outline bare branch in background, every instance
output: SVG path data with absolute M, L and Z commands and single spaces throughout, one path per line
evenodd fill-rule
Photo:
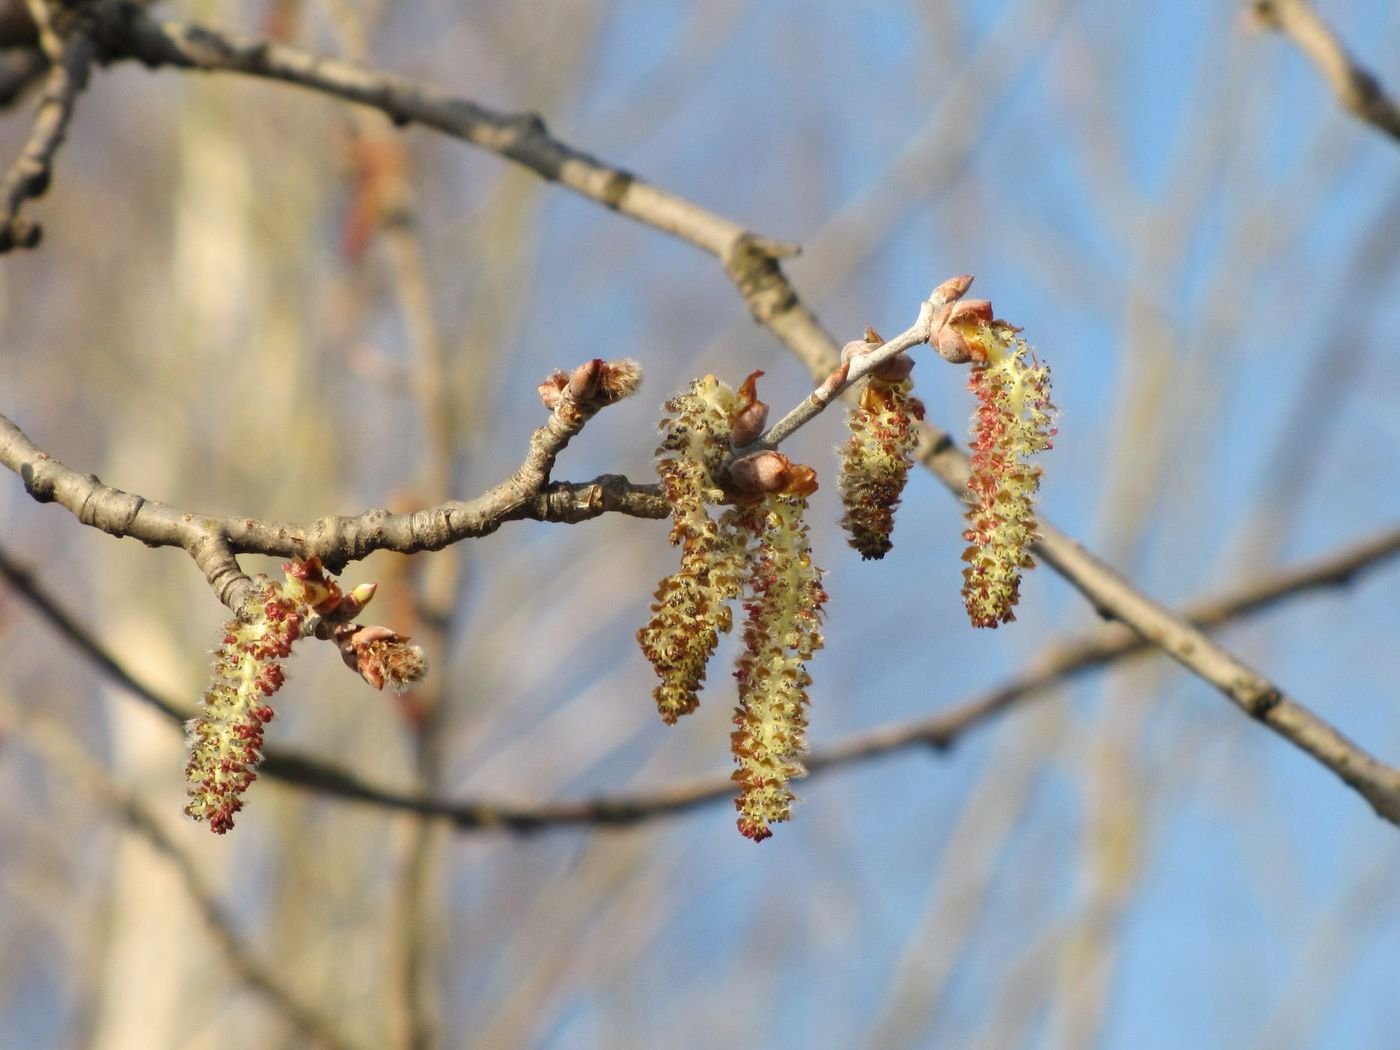
M 260 774 L 345 799 L 447 820 L 459 831 L 531 832 L 552 827 L 591 825 L 626 825 L 667 816 L 733 797 L 733 781 L 727 773 L 640 795 L 538 805 L 454 801 L 417 796 L 381 789 L 342 769 L 314 758 L 268 747 Z M 982 694 L 928 718 L 862 733 L 810 754 L 805 764 L 812 776 L 913 747 L 945 750 L 957 742 L 966 732 L 1076 676 L 1118 660 L 1152 651 L 1156 647 L 1119 625 L 1107 625 L 1086 638 L 1052 648 L 1035 661 L 1030 670 Z M 1400 555 L 1400 528 L 1184 609 L 1181 619 L 1203 628 L 1217 628 L 1254 615 L 1291 598 L 1318 589 L 1344 586 Z M 181 726 L 188 714 L 182 706 L 143 685 L 21 567 L 0 548 L 0 572 L 50 625 L 103 673 Z
M 139 837 L 173 866 L 185 890 L 227 965 L 246 986 L 267 1002 L 308 1045 L 335 1050 L 348 1050 L 352 1045 L 336 1031 L 334 1025 L 288 990 L 288 980 L 278 975 L 255 954 L 194 863 L 139 797 L 112 779 L 100 764 L 74 743 L 66 727 L 44 716 L 17 713 L 0 705 L 0 729 L 18 728 L 26 739 L 48 761 L 61 769 L 67 780 L 81 784 L 121 825 Z
M 1325 78 L 1341 105 L 1359 118 L 1396 140 L 1400 140 L 1400 110 L 1374 75 L 1357 63 L 1337 36 L 1305 0 L 1255 0 L 1250 5 L 1250 15 L 1260 25 L 1277 31 L 1290 38 Z
M 86 86 L 95 52 L 90 26 L 81 20 L 51 50 L 52 65 L 49 70 L 30 134 L 21 152 L 0 181 L 0 254 L 16 248 L 34 248 L 43 236 L 39 223 L 20 215 L 25 202 L 44 196 L 50 186 L 56 154 L 63 142 L 78 96 Z M 12 83 L 23 83 L 25 71 L 22 65 Z

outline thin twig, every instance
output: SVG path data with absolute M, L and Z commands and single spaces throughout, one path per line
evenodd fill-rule
M 1400 142 L 1400 108 L 1387 94 L 1376 77 L 1356 62 L 1336 35 L 1305 0 L 1252 0 L 1249 12 L 1259 25 L 1276 30 L 1291 39 L 1321 73 L 1344 108 L 1392 138 Z
M 919 314 L 913 325 L 889 340 L 860 353 L 848 362 L 842 361 L 815 390 L 749 446 L 735 452 L 736 458 L 744 453 L 762 448 L 774 448 L 821 413 L 834 399 L 849 390 L 861 379 L 900 354 L 918 345 L 931 343 L 949 316 L 949 306 L 964 294 L 972 282 L 972 275 L 962 275 L 941 283 L 920 306 Z
M 382 789 L 326 762 L 269 747 L 259 774 L 338 797 L 448 820 L 457 830 L 530 832 L 552 827 L 584 825 L 624 825 L 655 819 L 732 797 L 733 783 L 724 773 L 633 796 L 536 805 L 441 800 Z M 1122 658 L 1141 654 L 1156 648 L 1121 625 L 1106 625 L 1088 637 L 1050 649 L 1027 671 L 982 694 L 928 718 L 872 730 L 810 754 L 805 763 L 812 776 L 916 746 L 945 751 L 966 732 L 1072 678 Z M 1180 616 L 1204 629 L 1251 617 L 1289 598 L 1312 590 L 1344 586 L 1400 554 L 1400 527 L 1223 595 L 1188 607 Z M 104 673 L 181 726 L 187 715 L 181 706 L 139 682 L 0 548 L 0 572 L 40 615 Z
M 43 195 L 50 185 L 55 157 L 64 140 L 78 95 L 86 87 L 94 53 L 92 37 L 87 25 L 78 25 L 63 41 L 61 51 L 49 69 L 30 134 L 20 154 L 0 181 L 0 254 L 16 248 L 33 248 L 40 242 L 43 230 L 37 222 L 20 214 L 24 204 Z

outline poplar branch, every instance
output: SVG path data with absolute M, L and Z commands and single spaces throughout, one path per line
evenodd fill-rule
M 0 463 L 19 475 L 31 496 L 39 502 L 56 502 L 83 523 L 115 537 L 132 537 L 152 547 L 180 547 L 192 556 L 221 601 L 236 613 L 251 594 L 252 582 L 238 567 L 235 555 L 252 553 L 303 560 L 316 555 L 333 573 L 379 549 L 411 554 L 490 534 L 511 520 L 577 523 L 611 513 L 651 519 L 665 518 L 670 511 L 656 484 L 636 484 L 619 475 L 602 475 L 588 482 L 551 482 L 549 476 L 557 455 L 584 423 L 565 424 L 556 412 L 532 437 L 523 464 L 510 478 L 472 500 L 452 500 L 404 514 L 375 508 L 353 516 L 328 516 L 306 523 L 272 521 L 250 517 L 209 515 L 188 511 L 104 484 L 93 474 L 82 475 L 43 451 L 14 423 L 0 415 Z
M 62 42 L 46 77 L 31 131 L 19 155 L 0 181 L 0 253 L 36 247 L 42 238 L 42 228 L 37 222 L 20 214 L 25 204 L 44 195 L 50 186 L 56 155 L 64 140 L 78 96 L 86 86 L 96 50 L 87 24 L 79 24 Z
M 1290 39 L 1322 75 L 1343 107 L 1393 139 L 1400 141 L 1400 107 L 1391 99 L 1375 76 L 1355 61 L 1339 38 L 1305 0 L 1255 0 L 1250 5 L 1250 13 L 1257 24 L 1275 30 Z

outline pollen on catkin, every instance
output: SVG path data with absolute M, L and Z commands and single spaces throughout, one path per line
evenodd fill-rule
M 891 550 L 894 516 L 909 475 L 918 438 L 915 423 L 924 418 L 924 406 L 912 393 L 912 381 L 908 376 L 891 382 L 873 374 L 862 389 L 859 404 L 847 413 L 846 422 L 851 437 L 838 449 L 840 470 L 838 482 L 845 512 L 841 521 L 851 546 L 865 559 L 880 559 Z
M 215 651 L 211 683 L 202 697 L 202 713 L 187 723 L 188 762 L 186 767 L 189 801 L 184 810 L 193 820 L 207 822 L 214 833 L 224 834 L 234 827 L 234 817 L 243 807 L 242 797 L 256 778 L 262 755 L 264 725 L 273 718 L 273 710 L 265 701 L 281 687 L 285 679 L 281 661 L 290 655 L 293 643 L 303 636 L 311 610 L 297 588 L 268 580 L 263 585 L 245 618 L 227 622 L 221 646 Z
M 324 569 L 318 557 L 285 562 L 283 583 L 259 577 L 257 592 L 240 617 L 225 624 L 222 643 L 215 652 L 211 682 L 202 697 L 202 712 L 187 723 L 187 815 L 221 835 L 232 829 L 235 815 L 243 808 L 243 796 L 255 780 L 262 755 L 264 728 L 275 714 L 266 701 L 285 683 L 284 661 L 300 639 L 311 636 L 336 641 L 348 665 L 378 689 L 390 683 L 399 691 L 420 680 L 428 670 L 424 653 L 406 637 L 380 626 L 361 626 L 352 622 L 375 595 L 375 584 L 363 584 L 346 593 Z
M 662 489 L 672 509 L 671 543 L 682 546 L 680 570 L 662 580 L 655 593 L 651 619 L 636 633 L 639 645 L 661 681 L 652 692 L 660 714 L 669 725 L 697 708 L 708 662 L 721 636 L 732 628 L 732 614 L 728 604 L 740 594 L 748 534 L 741 515 L 731 510 L 712 515 L 711 507 L 725 498 L 720 473 L 729 450 L 734 419 L 752 404 L 752 382 L 747 399 L 711 375 L 692 383 L 690 390 L 669 400 L 661 427 L 663 438 L 657 453 Z
M 994 627 L 1014 620 L 1022 571 L 1035 565 L 1029 549 L 1038 537 L 1033 500 L 1040 484 L 1041 468 L 1027 464 L 1025 458 L 1050 449 L 1054 432 L 1049 368 L 1037 362 L 1016 328 L 1002 321 L 979 320 L 956 326 L 971 351 L 972 371 L 967 385 L 978 401 L 972 420 L 971 465 L 964 539 L 971 544 L 964 552 L 963 597 L 972 624 L 979 627 Z
M 812 683 L 805 664 L 823 644 L 820 609 L 828 597 L 820 584 L 822 572 L 813 564 L 807 528 L 802 519 L 808 503 L 802 495 L 772 494 L 759 510 L 758 540 L 749 555 L 744 643 L 735 674 L 740 692 L 731 741 L 740 793 L 735 802 L 740 833 L 757 842 L 771 836 L 771 824 L 789 820 L 794 797 L 790 781 L 805 775 L 807 687 Z

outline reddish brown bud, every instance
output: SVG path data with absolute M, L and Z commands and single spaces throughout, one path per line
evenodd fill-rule
M 284 563 L 282 567 L 290 583 L 297 584 L 296 601 L 309 607 L 318 614 L 324 616 L 332 612 L 342 601 L 343 595 L 336 581 L 325 574 L 321 560 L 316 555 L 303 562 L 294 560 Z
M 730 476 L 736 488 L 748 493 L 766 493 L 778 491 L 784 486 L 793 465 L 787 456 L 777 451 L 760 451 L 738 459 L 731 465 Z
M 870 350 L 871 346 L 868 342 L 862 339 L 847 342 L 842 349 L 840 359 L 842 364 L 849 364 L 856 358 Z
M 974 280 L 973 274 L 965 274 L 948 279 L 935 288 L 931 294 L 930 300 L 936 307 L 959 300 L 967 292 Z
M 552 411 L 559 404 L 564 390 L 569 382 L 569 378 L 563 371 L 555 371 L 541 384 L 537 388 L 538 393 L 545 408 Z
M 988 300 L 973 299 L 975 300 L 960 300 L 950 305 L 945 323 L 949 324 L 970 323 L 991 323 L 993 319 L 992 303 Z
M 402 690 L 422 678 L 427 670 L 426 659 L 420 647 L 408 644 L 409 638 L 382 626 L 368 626 L 344 625 L 335 632 L 334 639 L 347 666 L 356 671 L 369 685 L 381 690 L 386 683 L 398 690 Z
M 608 403 L 615 402 L 629 396 L 638 389 L 641 379 L 641 366 L 633 359 L 619 359 L 605 363 L 599 377 L 598 398 Z
M 377 583 L 364 583 L 356 587 L 347 595 L 342 598 L 333 610 L 323 614 L 325 619 L 334 621 L 347 622 L 356 618 L 370 602 L 377 590 Z
M 949 362 L 955 364 L 966 363 L 972 359 L 972 347 L 960 332 L 950 327 L 945 327 L 938 330 L 934 339 L 934 345 L 939 355 Z
M 906 353 L 900 353 L 876 368 L 870 374 L 871 378 L 889 384 L 893 384 L 901 382 L 909 376 L 915 363 L 914 359 Z
M 739 406 L 732 419 L 730 441 L 733 448 L 741 448 L 756 440 L 764 431 L 770 406 L 757 399 L 756 386 L 757 379 L 765 374 L 761 371 L 754 371 L 745 380 L 737 392 L 740 402 Z
M 991 302 L 986 300 L 959 300 L 945 306 L 935 313 L 933 322 L 934 332 L 932 343 L 942 357 L 952 363 L 965 363 L 974 357 L 973 345 L 967 337 L 970 330 L 981 324 L 990 324 L 993 318 Z
M 610 361 L 595 358 L 577 367 L 569 375 L 560 370 L 553 373 L 536 388 L 545 408 L 553 411 L 565 402 L 584 407 L 587 414 L 604 405 L 611 404 L 632 394 L 640 384 L 641 370 L 637 362 L 629 359 Z
M 574 369 L 570 376 L 568 385 L 569 393 L 574 399 L 581 402 L 590 400 L 597 394 L 605 362 L 601 359 L 595 358 Z
M 906 354 L 902 352 L 869 372 L 871 377 L 887 383 L 897 383 L 907 378 L 913 368 L 914 360 Z M 841 361 L 843 365 L 848 365 L 861 355 L 870 353 L 884 345 L 884 341 L 872 327 L 866 327 L 864 340 L 854 340 L 845 344 L 841 352 Z
M 787 456 L 778 451 L 760 451 L 738 459 L 731 465 L 730 476 L 736 488 L 745 493 L 760 494 L 779 493 L 789 495 L 806 496 L 817 490 L 816 472 L 809 466 L 793 464 Z

